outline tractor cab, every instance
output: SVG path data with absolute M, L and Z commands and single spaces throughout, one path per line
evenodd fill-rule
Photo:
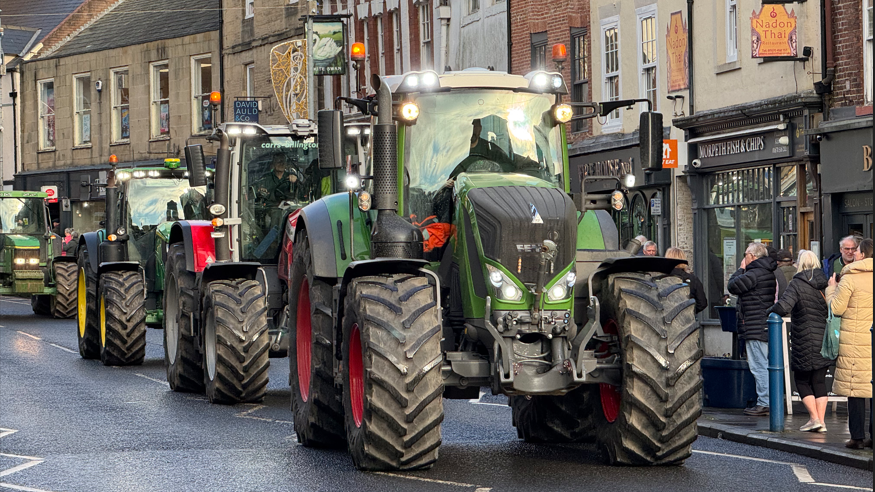
M 54 244 L 60 241 L 50 233 L 48 218 L 45 202 L 46 193 L 13 191 L 0 193 L 0 294 L 42 294 L 44 289 L 44 271 L 51 256 Z

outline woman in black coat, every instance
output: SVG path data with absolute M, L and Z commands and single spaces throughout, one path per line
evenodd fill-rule
M 791 315 L 791 366 L 799 395 L 810 415 L 810 420 L 799 430 L 826 432 L 824 417 L 828 399 L 825 381 L 826 372 L 832 361 L 820 355 L 828 311 L 823 292 L 829 282 L 822 270 L 817 256 L 812 251 L 802 250 L 799 255 L 797 274 L 793 277 L 784 293 L 770 311 L 782 316 Z
M 705 293 L 705 289 L 701 281 L 690 271 L 687 262 L 673 269 L 671 275 L 679 277 L 689 285 L 690 293 L 690 298 L 696 300 L 695 308 L 695 312 L 698 313 L 708 308 L 708 302 Z M 687 258 L 683 250 L 675 247 L 670 247 L 666 252 L 665 257 L 687 261 Z

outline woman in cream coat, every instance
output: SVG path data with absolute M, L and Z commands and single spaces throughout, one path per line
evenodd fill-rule
M 858 449 L 872 446 L 872 423 L 869 424 L 869 439 L 865 434 L 865 408 L 872 396 L 871 373 L 872 353 L 870 328 L 873 323 L 873 239 L 864 239 L 857 248 L 856 261 L 844 267 L 841 273 L 841 281 L 837 283 L 833 274 L 826 291 L 826 297 L 835 316 L 842 316 L 839 341 L 839 354 L 837 358 L 833 392 L 848 397 L 849 426 L 851 439 L 845 443 L 847 448 Z

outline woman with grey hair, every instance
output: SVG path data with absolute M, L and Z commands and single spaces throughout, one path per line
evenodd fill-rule
M 821 348 L 824 335 L 827 315 L 827 306 L 823 291 L 828 286 L 828 280 L 822 270 L 820 261 L 812 251 L 801 250 L 798 259 L 797 272 L 776 304 L 769 310 L 783 317 L 790 315 L 791 366 L 799 395 L 810 416 L 809 422 L 800 427 L 801 431 L 826 432 L 824 417 L 828 399 L 828 394 L 825 381 L 827 370 L 832 361 L 821 356 Z

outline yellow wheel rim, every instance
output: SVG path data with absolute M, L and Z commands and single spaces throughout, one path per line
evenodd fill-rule
M 79 335 L 83 339 L 85 335 L 86 307 L 86 294 L 85 273 L 84 268 L 80 268 L 78 277 L 77 294 L 77 315 Z
M 106 346 L 106 318 L 105 297 L 101 295 L 100 302 L 100 328 L 101 346 L 104 347 Z

